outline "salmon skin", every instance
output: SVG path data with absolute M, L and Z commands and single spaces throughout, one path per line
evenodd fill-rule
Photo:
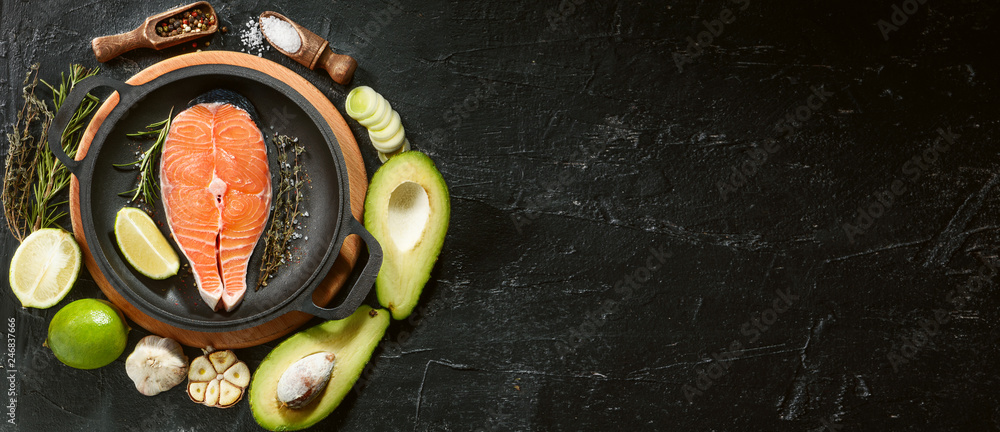
M 214 310 L 232 311 L 242 300 L 247 288 L 247 270 L 251 255 L 265 228 L 271 205 L 271 180 L 265 142 L 256 122 L 256 113 L 247 98 L 228 90 L 213 90 L 194 99 L 189 107 L 174 118 L 163 146 L 160 167 L 160 184 L 166 218 L 173 236 L 192 268 L 200 295 L 207 305 Z

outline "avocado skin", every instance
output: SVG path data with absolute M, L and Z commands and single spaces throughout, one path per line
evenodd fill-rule
M 290 431 L 308 428 L 326 417 L 337 407 L 354 385 L 388 327 L 390 320 L 388 311 L 363 305 L 350 316 L 342 320 L 329 321 L 297 333 L 282 342 L 268 354 L 254 373 L 249 392 L 249 402 L 254 418 L 260 426 L 272 431 Z M 287 367 L 304 357 L 320 351 L 329 351 L 335 355 L 332 377 L 320 396 L 301 409 L 292 409 L 282 406 L 277 400 L 277 382 Z
M 399 320 L 406 319 L 414 308 L 436 262 L 444 242 L 450 218 L 450 197 L 446 183 L 432 160 L 423 153 L 416 151 L 407 151 L 389 159 L 373 176 L 365 202 L 364 226 L 379 242 L 383 250 L 383 262 L 375 284 L 377 296 L 380 304 L 391 312 L 394 319 Z M 397 186 L 407 181 L 417 182 L 427 191 L 430 208 L 430 213 L 424 233 L 417 246 L 411 251 L 403 252 L 396 249 L 388 233 L 388 207 L 390 196 Z

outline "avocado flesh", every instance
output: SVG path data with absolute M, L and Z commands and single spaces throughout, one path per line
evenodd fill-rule
M 365 227 L 379 242 L 383 251 L 383 262 L 375 283 L 377 296 L 380 304 L 391 312 L 394 319 L 399 320 L 407 318 L 417 303 L 420 295 L 441 250 L 450 220 L 450 200 L 447 185 L 431 159 L 421 152 L 408 151 L 392 157 L 374 174 L 366 197 L 364 221 Z
M 249 401 L 254 418 L 260 426 L 273 431 L 288 431 L 308 428 L 326 417 L 337 407 L 354 385 L 386 330 L 390 321 L 389 314 L 384 310 L 376 310 L 374 316 L 370 315 L 374 309 L 363 304 L 356 312 L 344 320 L 330 321 L 297 333 L 281 343 L 268 354 L 254 373 L 249 392 Z M 306 406 L 300 409 L 286 408 L 277 399 L 277 384 L 282 374 L 290 365 L 307 356 L 320 351 L 332 352 L 335 356 L 331 378 L 323 392 Z

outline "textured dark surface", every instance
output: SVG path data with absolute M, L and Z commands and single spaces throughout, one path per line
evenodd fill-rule
M 307 4 L 212 2 L 231 33 L 215 35 L 206 49 L 244 50 L 238 35 L 245 22 L 265 10 L 276 10 L 318 33 L 361 64 L 352 85 L 371 85 L 401 114 L 411 143 L 434 159 L 451 187 L 452 217 L 446 245 L 412 322 L 394 323 L 356 391 L 318 429 L 369 430 L 997 430 L 1000 426 L 995 265 L 1000 265 L 997 183 L 997 6 L 989 2 L 756 2 L 611 2 L 554 0 L 539 2 L 417 1 L 396 14 L 388 4 L 337 1 Z M 67 301 L 101 294 L 85 274 L 66 300 L 52 310 L 21 310 L 6 289 L 0 319 L 16 321 L 15 388 L 17 430 L 257 430 L 245 401 L 226 411 L 193 405 L 179 388 L 150 399 L 138 394 L 125 374 L 122 358 L 102 370 L 82 371 L 64 367 L 41 345 L 49 318 Z M 126 30 L 175 3 L 4 1 L 0 10 L 0 110 L 6 129 L 20 106 L 19 85 L 28 65 L 39 61 L 49 82 L 72 61 L 95 66 L 89 39 Z M 123 79 L 166 57 L 193 49 L 189 45 L 160 52 L 137 50 L 104 65 L 103 75 Z M 347 89 L 267 48 L 262 55 L 300 72 L 341 107 Z M 678 61 L 710 20 L 730 20 L 698 55 Z M 351 120 L 370 174 L 380 164 L 361 127 Z M 884 39 L 877 21 L 893 22 L 894 5 L 914 12 Z M 273 345 L 237 351 L 254 368 Z M 17 243 L 4 232 L 2 274 Z M 959 136 L 933 147 L 939 128 Z M 805 119 L 788 126 L 780 121 L 797 112 Z M 137 328 L 130 336 L 129 350 L 145 332 Z

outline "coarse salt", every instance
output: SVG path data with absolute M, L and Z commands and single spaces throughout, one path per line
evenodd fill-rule
M 295 28 L 288 22 L 272 16 L 261 18 L 261 27 L 268 40 L 280 49 L 289 53 L 297 53 L 301 47 L 301 40 Z
M 240 32 L 240 39 L 244 46 L 242 51 L 250 54 L 254 54 L 261 56 L 262 52 L 267 49 L 267 45 L 263 41 L 263 36 L 259 29 L 256 18 L 250 18 L 244 25 Z

